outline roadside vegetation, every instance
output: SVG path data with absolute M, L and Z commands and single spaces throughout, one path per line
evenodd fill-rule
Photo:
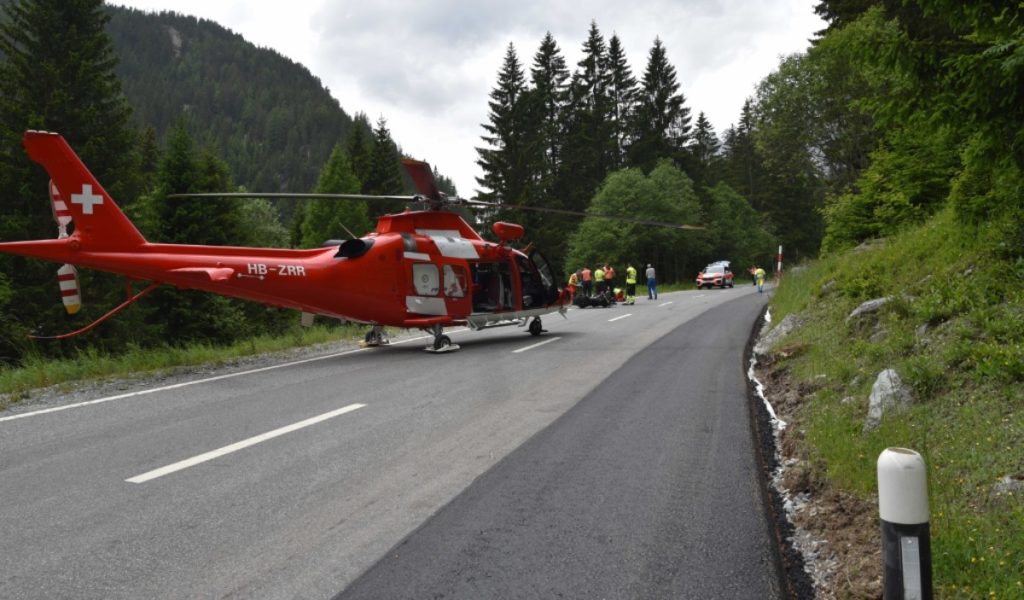
M 877 507 L 876 459 L 886 447 L 907 447 L 922 453 L 928 468 L 935 597 L 960 598 L 1024 598 L 1024 492 L 998 487 L 1001 480 L 1024 481 L 1024 294 L 1024 258 L 1008 258 L 998 226 L 962 227 L 951 210 L 943 211 L 921 226 L 815 262 L 786 275 L 771 302 L 772 322 L 778 324 L 788 315 L 798 315 L 803 323 L 774 349 L 773 369 L 787 371 L 791 386 L 804 392 L 790 424 L 801 432 L 789 438 L 799 444 L 793 453 L 805 458 L 809 471 L 803 481 L 810 493 L 845 492 Z M 876 430 L 863 432 L 870 391 L 879 371 L 892 367 L 913 390 L 913 406 L 904 412 L 887 413 Z M 862 302 L 881 297 L 891 298 L 878 313 L 868 318 L 847 318 Z M 855 523 L 867 538 L 879 540 L 877 517 Z M 843 583 L 836 581 L 836 590 L 842 598 Z
M 354 341 L 361 339 L 365 329 L 363 325 L 317 325 L 308 329 L 297 325 L 285 334 L 257 336 L 227 345 L 204 343 L 148 348 L 132 347 L 121 353 L 113 354 L 94 349 L 83 350 L 68 358 L 54 359 L 37 354 L 30 355 L 18 367 L 0 368 L 0 410 L 26 397 L 33 390 L 57 385 L 69 390 L 83 382 L 92 382 L 125 377 L 141 377 L 169 372 L 184 367 L 221 365 L 243 357 L 347 340 Z

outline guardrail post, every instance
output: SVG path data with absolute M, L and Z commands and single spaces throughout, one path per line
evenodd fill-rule
M 903 448 L 888 448 L 880 454 L 877 463 L 878 488 L 882 538 L 882 549 L 884 568 L 884 600 L 932 600 L 933 596 L 926 467 L 923 459 L 917 451 Z

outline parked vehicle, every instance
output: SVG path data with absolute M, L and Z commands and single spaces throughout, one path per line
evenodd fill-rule
M 731 288 L 735 285 L 733 281 L 734 276 L 731 270 L 729 261 L 719 261 L 707 265 L 698 275 L 696 281 L 698 289 L 717 287 L 722 288 L 727 287 Z

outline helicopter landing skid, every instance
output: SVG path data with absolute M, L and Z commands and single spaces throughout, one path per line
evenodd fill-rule
M 374 347 L 391 344 L 388 336 L 381 326 L 375 325 L 365 336 L 363 341 L 359 343 L 359 347 Z
M 443 334 L 443 329 L 441 325 L 435 325 L 429 330 L 434 337 L 433 344 L 424 348 L 427 351 L 433 353 L 444 353 L 457 351 L 460 347 L 452 342 L 449 336 Z
M 450 344 L 436 349 L 431 345 L 425 346 L 424 350 L 428 352 L 437 354 L 442 353 L 454 352 L 460 349 L 460 346 L 457 344 Z

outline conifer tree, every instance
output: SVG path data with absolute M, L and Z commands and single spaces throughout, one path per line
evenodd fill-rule
M 690 128 L 690 109 L 685 106 L 685 97 L 679 90 L 675 68 L 668 62 L 667 53 L 660 39 L 656 38 L 649 54 L 647 66 L 643 78 L 633 125 L 634 139 L 629 151 L 630 164 L 651 170 L 660 158 L 669 158 L 681 163 Z
M 600 184 L 610 170 L 615 147 L 614 131 L 610 120 L 611 102 L 608 93 L 610 78 L 607 47 L 596 23 L 592 22 L 583 49 L 584 55 L 572 77 L 566 131 L 565 170 L 568 175 L 566 193 L 569 209 L 584 210 Z
M 353 124 L 346 141 L 345 150 L 348 156 L 353 173 L 361 183 L 362 188 L 360 192 L 367 193 L 366 186 L 369 180 L 370 168 L 373 150 L 372 135 L 372 129 L 365 113 L 359 112 L 353 118 Z
M 610 74 L 608 93 L 611 105 L 611 122 L 614 133 L 615 147 L 611 165 L 611 169 L 618 169 L 626 165 L 626 149 L 629 143 L 630 127 L 630 120 L 634 110 L 638 93 L 636 80 L 626 60 L 624 50 L 617 35 L 613 35 L 609 41 L 608 52 L 608 58 Z
M 712 125 L 702 110 L 696 122 L 692 142 L 689 147 L 692 160 L 690 161 L 693 181 L 699 186 L 709 185 L 713 163 L 719 153 L 720 143 Z
M 726 131 L 723 150 L 723 180 L 748 200 L 753 208 L 759 212 L 764 210 L 762 192 L 763 166 L 756 148 L 754 138 L 754 118 L 752 101 L 748 98 L 742 107 L 739 123 Z
M 108 20 L 101 0 L 25 0 L 0 3 L 0 122 L 0 220 L 0 241 L 53 237 L 57 232 L 47 197 L 47 173 L 28 158 L 20 141 L 27 128 L 60 132 L 110 194 L 126 207 L 133 199 L 134 185 L 137 181 L 132 154 L 134 135 L 129 126 L 130 109 L 121 95 L 120 84 L 113 71 L 116 60 L 104 28 Z M 0 258 L 0 279 L 9 282 L 7 292 L 0 295 L 0 361 L 18 359 L 26 328 L 48 332 L 69 327 L 59 297 L 53 263 L 6 256 Z M 102 314 L 103 299 L 115 285 L 107 275 L 83 273 L 83 287 L 88 283 L 87 300 L 77 318 L 82 320 Z M 57 351 L 67 346 L 50 345 L 47 349 Z
M 196 152 L 183 120 L 179 121 L 169 133 L 158 169 L 156 193 L 148 199 L 157 215 L 160 229 L 158 241 L 213 245 L 246 245 L 249 241 L 238 199 L 233 198 L 211 199 L 202 198 L 166 199 L 168 194 L 220 191 L 233 189 L 226 164 L 209 150 Z M 240 301 L 193 290 L 161 289 L 146 304 L 146 310 L 150 313 L 147 322 L 158 338 L 172 335 L 176 341 L 201 341 L 228 342 L 247 333 L 245 312 Z
M 526 152 L 526 134 L 524 130 L 526 106 L 525 95 L 526 89 L 525 76 L 513 44 L 509 43 L 496 86 L 491 92 L 489 104 L 489 123 L 483 125 L 486 133 L 482 138 L 488 147 L 477 148 L 479 157 L 477 163 L 483 171 L 483 177 L 477 178 L 477 183 L 484 189 L 479 192 L 480 198 L 488 201 L 509 204 L 518 204 L 524 200 L 528 176 L 523 166 L 529 161 Z
M 398 150 L 392 138 L 385 119 L 382 115 L 378 120 L 373 132 L 373 142 L 367 179 L 363 186 L 365 193 L 376 195 L 397 195 L 403 193 L 403 186 L 400 168 L 400 160 Z M 400 201 L 391 201 L 381 200 L 368 208 L 372 219 L 384 214 L 402 211 L 404 204 Z
M 342 200 L 318 199 L 312 201 L 305 212 L 302 243 L 303 247 L 317 247 L 328 239 L 349 239 L 351 235 L 360 236 L 366 233 L 370 228 L 366 201 L 358 200 Z M 359 193 L 362 186 L 353 172 L 349 158 L 340 144 L 335 146 L 329 159 L 321 172 L 315 191 L 317 193 Z
M 540 193 L 547 197 L 546 205 L 557 198 L 556 181 L 561 169 L 565 105 L 567 100 L 567 84 L 569 73 L 565 60 L 553 36 L 548 32 L 543 39 L 533 61 L 531 70 L 532 92 L 535 103 L 535 113 L 538 140 L 539 162 L 540 166 L 537 175 Z

